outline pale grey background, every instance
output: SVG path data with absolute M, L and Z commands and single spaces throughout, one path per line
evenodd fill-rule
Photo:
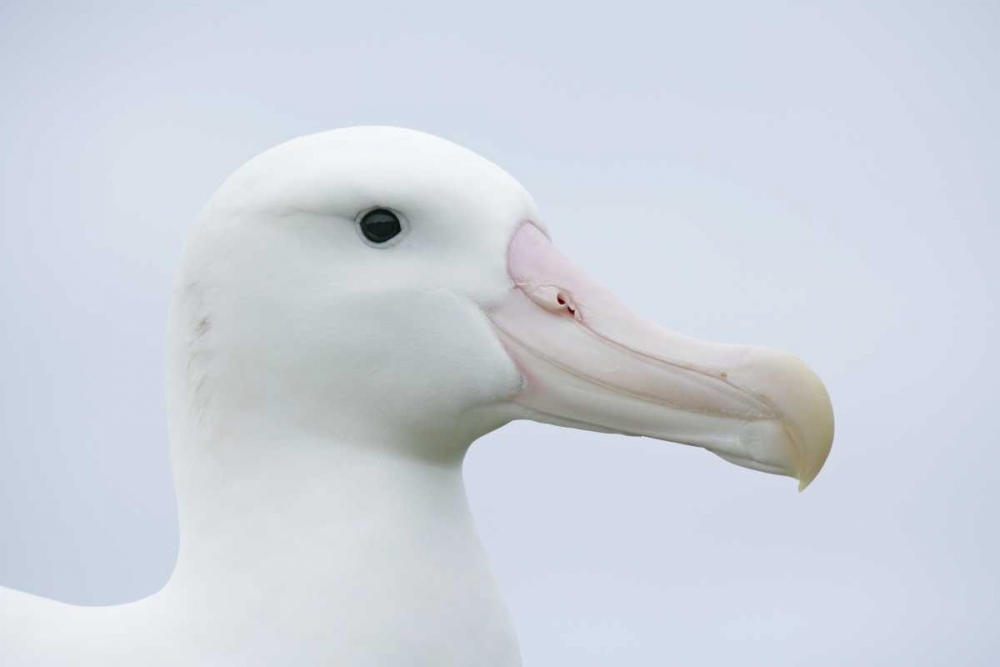
M 788 348 L 808 360 L 828 383 L 837 412 L 837 438 L 829 463 L 812 488 L 798 496 L 793 482 L 733 467 L 699 450 L 663 443 L 514 423 L 476 444 L 467 463 L 468 488 L 481 531 L 518 627 L 526 665 L 988 665 L 1000 660 L 998 329 L 1000 12 L 994 3 L 832 3 L 824 9 L 768 3 L 609 4 L 598 9 L 510 4 L 474 11 L 463 5 L 409 8 L 376 3 L 164 5 L 3 2 L 0 13 L 0 583 L 79 604 L 123 601 L 153 592 L 169 575 L 177 542 L 161 392 L 163 331 L 173 268 L 199 207 L 228 174 L 255 153 L 296 135 L 352 124 L 397 124 L 429 131 L 468 146 L 505 167 L 533 193 L 560 246 L 642 312 L 686 334 Z

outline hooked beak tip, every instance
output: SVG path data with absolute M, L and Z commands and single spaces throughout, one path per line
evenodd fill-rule
M 767 361 L 768 377 L 765 381 L 769 401 L 779 414 L 797 454 L 796 476 L 799 480 L 799 492 L 804 491 L 815 479 L 823 468 L 831 450 L 834 436 L 834 416 L 831 400 L 823 382 L 811 368 L 795 355 L 764 348 L 759 351 Z

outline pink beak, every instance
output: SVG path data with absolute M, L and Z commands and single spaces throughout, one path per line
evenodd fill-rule
M 768 348 L 705 342 L 677 334 L 632 314 L 613 294 L 573 265 L 535 225 L 526 222 L 516 231 L 508 250 L 508 271 L 516 289 L 487 313 L 525 381 L 525 388 L 514 400 L 535 420 L 573 427 L 649 437 L 702 447 L 740 466 L 798 478 L 802 490 L 817 476 L 831 450 L 834 428 L 832 405 L 823 383 L 802 361 L 790 354 Z

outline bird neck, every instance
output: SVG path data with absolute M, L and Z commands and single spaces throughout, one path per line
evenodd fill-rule
M 304 435 L 215 437 L 185 448 L 184 460 L 174 459 L 181 534 L 181 544 L 176 574 L 195 577 L 199 586 L 261 576 L 265 572 L 282 580 L 283 587 L 298 575 L 314 575 L 313 568 L 326 572 L 351 566 L 350 557 L 366 551 L 397 555 L 405 538 L 417 541 L 403 553 L 411 553 L 416 546 L 428 547 L 431 534 L 449 542 L 474 533 L 464 491 L 460 457 L 434 461 L 400 455 L 400 448 L 374 443 L 339 442 Z
M 304 435 L 244 436 L 211 437 L 174 447 L 181 536 L 178 563 L 164 596 L 194 628 L 213 627 L 211 638 L 236 634 L 252 645 L 279 641 L 343 660 L 372 659 L 372 652 L 386 651 L 385 659 L 371 664 L 395 665 L 392 654 L 404 658 L 399 664 L 424 664 L 412 657 L 437 646 L 455 659 L 428 654 L 428 664 L 519 664 L 516 639 L 475 531 L 464 491 L 460 456 L 437 461 L 401 456 L 404 447 L 368 442 L 339 442 Z M 498 656 L 493 662 L 478 662 L 484 649 Z

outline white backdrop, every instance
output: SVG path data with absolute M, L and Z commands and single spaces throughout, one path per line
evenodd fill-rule
M 792 481 L 742 470 L 691 447 L 517 423 L 476 443 L 467 462 L 468 488 L 481 532 L 515 619 L 526 665 L 988 665 L 1000 661 L 1000 538 L 997 261 L 1000 215 L 1000 10 L 985 3 L 834 3 L 819 9 L 774 2 L 680 5 L 613 3 L 600 8 L 503 6 L 489 10 L 366 3 L 191 5 L 3 2 L 0 13 L 0 584 L 83 604 L 120 602 L 151 593 L 169 577 L 177 542 L 161 385 L 163 334 L 173 267 L 201 204 L 232 170 L 259 151 L 297 135 L 353 124 L 394 124 L 429 131 L 467 146 L 506 168 L 532 192 L 559 246 L 642 313 L 692 336 L 786 348 L 806 359 L 828 383 L 837 416 L 837 436 L 828 465 L 812 487 L 799 496 Z

